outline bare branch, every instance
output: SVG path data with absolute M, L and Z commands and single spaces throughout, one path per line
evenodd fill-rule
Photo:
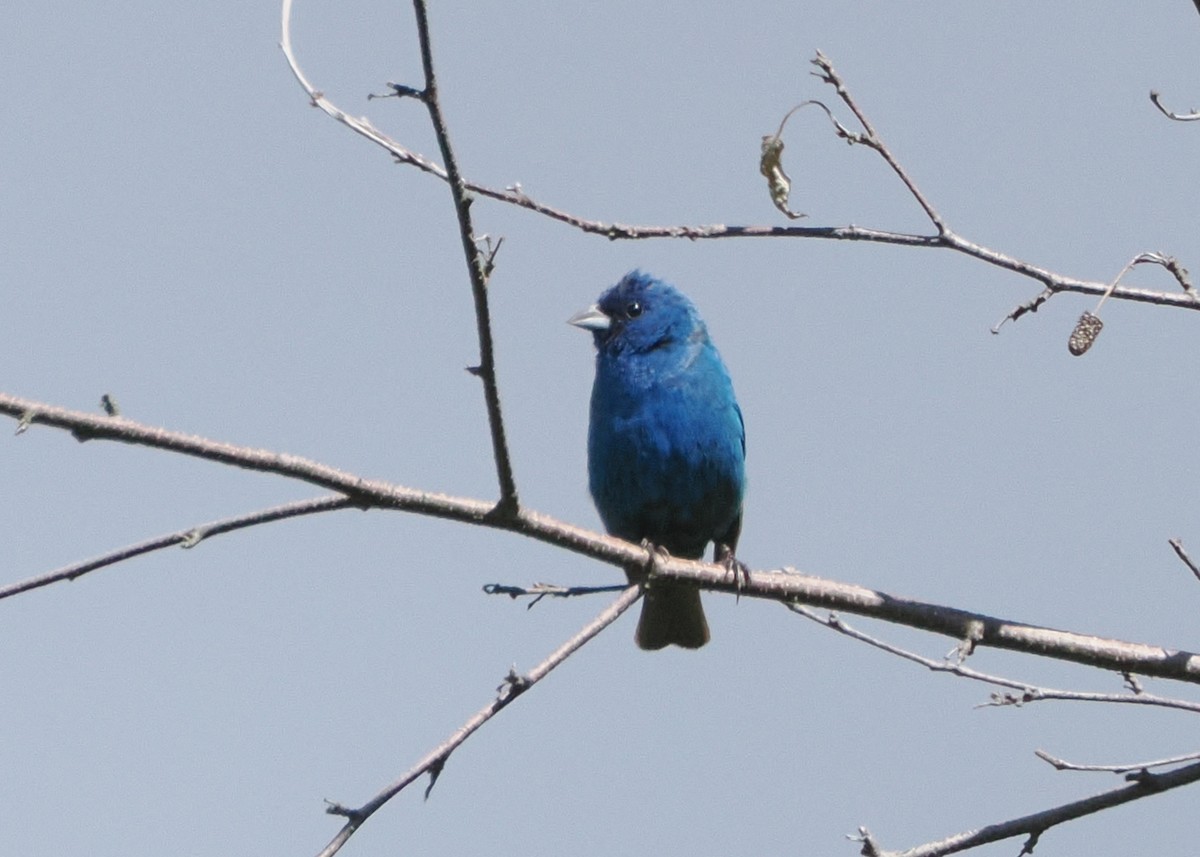
M 488 262 L 481 257 L 473 232 L 470 216 L 470 200 L 466 190 L 480 190 L 464 180 L 459 173 L 439 103 L 424 3 L 414 0 L 426 88 L 394 87 L 407 95 L 419 98 L 427 107 L 442 151 L 445 167 L 407 149 L 374 128 L 367 119 L 352 117 L 337 107 L 310 83 L 300 68 L 292 47 L 290 31 L 292 0 L 283 0 L 281 16 L 281 48 L 296 79 L 309 95 L 312 104 L 337 121 L 390 152 L 397 160 L 438 176 L 450 185 L 460 229 L 460 234 L 471 280 L 480 349 L 480 365 L 474 373 L 483 380 L 495 463 L 501 490 L 496 512 L 509 515 L 517 509 L 518 501 L 504 429 L 495 376 L 494 353 L 486 291 Z
M 319 853 L 318 857 L 332 857 L 365 821 L 392 798 L 425 773 L 436 779 L 451 754 L 476 731 L 523 693 L 536 684 L 571 655 L 602 631 L 638 600 L 642 594 L 640 584 L 624 587 L 622 594 L 607 608 L 526 675 L 518 675 L 512 670 L 499 688 L 497 696 L 457 729 L 442 743 L 428 753 L 400 778 L 382 790 L 361 807 L 351 808 L 331 803 L 326 812 L 346 817 L 347 821 L 330 843 Z
M 95 570 L 174 545 L 191 548 L 206 538 L 250 527 L 295 517 L 353 507 L 356 503 L 347 496 L 326 496 L 277 506 L 240 516 L 227 518 L 157 537 L 116 550 L 92 559 L 69 565 L 26 580 L 0 587 L 0 600 L 28 591 L 65 580 L 69 581 Z
M 788 603 L 788 609 L 839 633 L 901 658 L 923 666 L 932 671 L 945 673 L 997 686 L 1014 689 L 1020 693 L 992 693 L 992 700 L 983 706 L 1019 706 L 1033 702 L 1051 700 L 1146 705 L 1200 713 L 1200 703 L 1149 694 L 1140 691 L 1124 694 L 1098 693 L 1047 688 L 975 670 L 964 665 L 962 654 L 965 648 L 975 648 L 980 642 L 975 637 L 969 638 L 969 646 L 959 646 L 955 651 L 955 657 L 938 660 L 915 653 L 853 628 L 833 612 L 824 617 L 800 604 Z
M 1112 670 L 1200 683 L 1200 655 L 1022 624 L 977 613 L 900 598 L 848 584 L 842 584 L 785 570 L 781 572 L 753 572 L 741 586 L 741 595 L 809 604 L 859 614 L 942 634 L 957 641 L 970 640 L 972 648 L 989 647 L 1022 651 Z M 659 569 L 660 576 L 697 583 L 707 589 L 736 592 L 735 585 L 721 567 L 694 563 L 695 571 L 680 574 L 682 561 L 673 560 Z
M 17 418 L 20 425 L 42 424 L 64 429 L 83 439 L 107 439 L 157 448 L 309 482 L 346 495 L 354 505 L 407 511 L 510 531 L 621 567 L 647 567 L 653 560 L 647 548 L 587 530 L 523 508 L 514 515 L 496 515 L 493 503 L 433 493 L 357 476 L 298 456 L 240 447 L 144 425 L 128 419 L 72 411 L 0 393 L 0 412 Z M 673 558 L 654 563 L 655 574 L 718 591 L 785 602 L 794 601 L 865 615 L 946 635 L 957 641 L 971 638 L 978 645 L 1021 651 L 1112 670 L 1200 683 L 1200 654 L 1045 628 L 893 596 L 863 587 L 800 574 L 793 571 L 757 572 L 733 580 L 723 565 Z
M 831 62 L 819 49 L 815 58 L 810 62 L 820 70 L 815 75 L 825 82 L 833 86 L 840 99 L 847 105 L 867 134 L 850 136 L 842 134 L 845 139 L 868 146 L 877 152 L 899 178 L 936 228 L 939 235 L 944 236 L 951 234 L 943 219 L 884 143 L 869 120 L 850 94 L 840 76 L 833 67 Z
M 650 556 L 646 548 L 523 510 L 516 517 L 496 516 L 494 503 L 414 489 L 379 480 L 370 480 L 303 457 L 234 445 L 143 424 L 126 418 L 116 418 L 72 410 L 0 393 L 0 413 L 16 418 L 20 432 L 36 424 L 66 430 L 80 440 L 108 440 L 165 450 L 255 471 L 274 474 L 327 488 L 346 496 L 354 506 L 365 508 L 391 508 L 521 533 L 618 566 L 644 565 Z
M 495 253 L 485 258 L 475 237 L 470 210 L 472 201 L 458 167 L 439 98 L 425 0 L 413 0 L 424 78 L 424 88 L 419 97 L 427 109 L 442 155 L 446 178 L 454 201 L 463 253 L 466 259 L 474 303 L 480 352 L 480 365 L 475 373 L 483 382 L 487 412 L 500 493 L 497 514 L 515 514 L 519 504 L 510 455 L 506 439 L 495 370 L 494 349 L 487 289 L 488 277 Z
M 1033 845 L 1044 832 L 1057 825 L 1136 800 L 1158 794 L 1200 780 L 1200 763 L 1161 774 L 1145 774 L 1129 785 L 1057 807 L 1007 821 L 996 823 L 901 851 L 884 851 L 864 826 L 854 838 L 863 842 L 862 854 L 872 857 L 940 857 L 1016 836 L 1028 836 L 1030 840 L 1021 853 L 1031 853 Z
M 1151 768 L 1175 765 L 1200 759 L 1200 753 L 1192 753 L 1158 760 L 1126 764 L 1104 765 L 1076 764 L 1053 756 L 1040 749 L 1035 751 L 1035 755 L 1050 764 L 1058 770 L 1062 770 L 1086 772 L 1106 772 L 1119 773 L 1142 772 Z
M 989 707 L 1020 706 L 1033 702 L 1053 700 L 1062 701 L 1079 701 L 1120 704 L 1144 705 L 1175 709 L 1200 714 L 1200 703 L 1136 691 L 1125 694 L 1115 694 L 1065 690 L 1028 686 L 1019 695 L 1009 694 L 994 694 L 991 702 L 984 704 Z M 985 677 L 984 681 L 992 681 Z
M 896 232 L 849 225 L 836 227 L 708 224 L 704 225 L 634 225 L 586 219 L 533 199 L 517 185 L 501 190 L 463 179 L 463 187 L 472 193 L 535 212 L 584 232 L 616 240 L 758 238 L 799 238 L 858 241 L 906 246 L 950 249 L 1043 284 L 1051 293 L 1070 292 L 1092 295 L 1103 295 L 1108 284 L 1068 277 L 1017 259 L 968 240 L 946 228 L 944 222 L 876 134 L 872 136 L 873 128 L 864 114 L 860 117 L 868 131 L 867 136 L 854 135 L 842 126 L 844 133 L 877 150 L 906 184 L 940 232 L 932 236 Z M 447 172 L 433 161 L 406 148 L 373 127 L 366 119 L 352 117 L 337 107 L 305 78 L 292 51 L 289 31 L 292 0 L 283 0 L 283 36 L 281 47 L 296 79 L 309 95 L 312 104 L 337 121 L 391 153 L 397 161 L 447 181 Z M 1122 286 L 1112 292 L 1115 299 L 1197 310 L 1200 304 L 1183 295 Z M 846 91 L 840 77 L 833 78 Z M 1012 319 L 1025 313 L 1016 312 Z

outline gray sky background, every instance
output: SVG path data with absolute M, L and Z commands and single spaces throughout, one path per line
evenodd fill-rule
M 1015 619 L 1196 651 L 1200 587 L 1166 545 L 1176 535 L 1200 552 L 1194 429 L 1195 314 L 1110 301 L 1104 334 L 1084 360 L 1067 355 L 1066 336 L 1093 298 L 1063 295 L 994 336 L 988 330 L 1038 285 L 945 252 L 809 240 L 609 242 L 485 200 L 474 207 L 479 230 L 506 238 L 491 287 L 500 378 L 521 499 L 533 509 L 598 528 L 586 487 L 585 443 L 592 346 L 563 321 L 635 265 L 672 280 L 696 300 L 732 372 L 748 428 L 750 486 L 741 554 L 756 569 L 791 565 L 810 573 Z M 130 418 L 231 442 L 280 450 L 414 487 L 491 499 L 496 494 L 480 386 L 462 368 L 478 359 L 469 291 L 446 190 L 311 109 L 278 50 L 278 6 L 224 1 L 186 5 L 133 1 L 122 4 L 17 3 L 0 35 L 5 107 L 0 136 L 3 389 L 85 411 L 111 392 Z M 591 218 L 636 223 L 780 223 L 756 169 L 759 141 L 799 99 L 821 98 L 850 120 L 807 63 L 825 50 L 883 137 L 953 228 L 972 240 L 1069 275 L 1107 281 L 1138 251 L 1164 250 L 1199 272 L 1200 126 L 1168 123 L 1146 98 L 1154 87 L 1178 110 L 1200 103 L 1200 17 L 1190 2 L 1136 3 L 438 3 L 430 10 L 444 101 L 464 173 Z M 0 603 L 0 840 L 12 855 L 314 854 L 338 829 L 321 800 L 361 804 L 487 701 L 509 668 L 529 669 L 603 606 L 601 598 L 525 606 L 480 594 L 485 582 L 595 584 L 617 581 L 616 570 L 517 537 L 403 514 L 346 512 L 262 528 L 151 556 Z M 700 653 L 637 651 L 627 616 L 454 754 L 428 803 L 414 787 L 365 825 L 343 854 L 853 855 L 843 835 L 867 824 L 885 846 L 898 849 L 1118 786 L 1112 775 L 1056 773 L 1032 755 L 1037 747 L 1079 762 L 1131 762 L 1199 749 L 1185 714 L 1073 704 L 978 710 L 989 689 L 927 672 L 832 634 L 774 605 L 707 596 L 714 641 Z M 77 441 L 44 427 L 13 437 L 0 437 L 0 527 L 4 583 L 194 524 L 320 493 L 311 487 L 140 448 Z M 408 4 L 297 2 L 294 41 L 305 72 L 335 103 L 431 157 L 437 149 L 417 104 L 365 99 L 388 81 L 419 83 L 415 33 Z M 922 213 L 876 155 L 836 140 L 818 111 L 802 111 L 788 127 L 786 158 L 807 223 L 928 232 Z M 1192 853 L 1195 789 L 1139 802 L 1047 833 L 1037 854 Z M 1052 686 L 1118 691 L 1118 676 L 983 651 L 973 666 Z M 936 657 L 952 642 L 855 619 L 853 624 Z M 1172 291 L 1163 271 L 1140 269 L 1129 282 Z M 1195 697 L 1191 689 L 1149 680 L 1149 690 Z M 1021 846 L 1008 841 L 977 853 L 1010 856 Z

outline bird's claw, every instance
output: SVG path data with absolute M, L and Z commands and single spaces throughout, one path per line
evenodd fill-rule
M 748 586 L 750 582 L 750 568 L 736 557 L 732 549 L 725 545 L 717 544 L 715 554 L 714 561 L 723 566 L 727 574 L 732 575 L 737 599 L 739 599 L 744 586 Z
M 648 552 L 648 557 L 643 567 L 644 578 L 648 579 L 653 576 L 661 564 L 667 562 L 672 558 L 670 553 L 666 547 L 654 543 L 647 539 L 643 538 L 639 543 L 642 548 Z

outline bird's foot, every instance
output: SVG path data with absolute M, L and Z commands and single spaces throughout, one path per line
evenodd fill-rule
M 748 585 L 750 581 L 750 568 L 736 557 L 732 549 L 726 545 L 718 543 L 715 550 L 715 562 L 723 566 L 727 574 L 732 575 L 738 601 L 739 600 L 743 587 Z
M 646 580 L 654 576 L 662 563 L 670 561 L 671 555 L 666 547 L 654 543 L 644 538 L 639 542 L 640 546 L 648 552 L 648 559 L 642 567 L 643 579 Z

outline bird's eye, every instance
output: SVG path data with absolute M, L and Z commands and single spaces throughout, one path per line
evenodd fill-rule
M 632 301 L 625 307 L 625 313 L 628 318 L 636 318 L 642 314 L 643 308 L 641 304 L 637 301 Z

